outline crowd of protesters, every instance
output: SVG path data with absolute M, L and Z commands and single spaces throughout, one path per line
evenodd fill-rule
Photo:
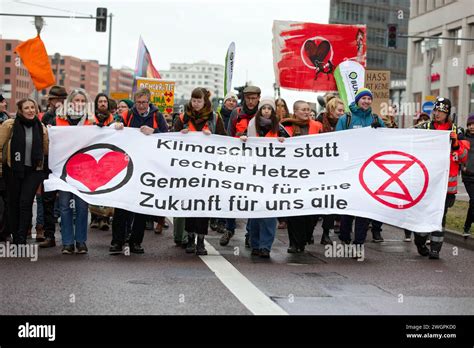
M 122 254 L 127 243 L 130 253 L 143 254 L 144 231 L 153 227 L 158 235 L 168 225 L 164 217 L 151 217 L 117 208 L 90 206 L 79 197 L 69 192 L 60 191 L 44 192 L 43 183 L 50 173 L 48 166 L 48 126 L 73 126 L 110 127 L 119 131 L 125 127 L 139 128 L 144 136 L 172 131 L 184 133 L 199 132 L 239 138 L 244 143 L 251 137 L 269 137 L 284 144 L 286 138 L 368 127 L 382 127 L 397 128 L 393 107 L 380 117 L 372 112 L 373 93 L 364 87 L 358 91 L 347 113 L 342 99 L 330 94 L 324 100 L 324 109 L 318 116 L 307 101 L 299 100 L 293 104 L 291 112 L 285 100 L 261 96 L 261 89 L 253 85 L 245 87 L 240 104 L 236 93 L 230 92 L 226 95 L 220 108 L 213 111 L 210 92 L 204 88 L 194 88 L 183 113 L 164 115 L 151 103 L 151 92 L 142 88 L 134 94 L 133 101 L 128 99 L 115 101 L 100 92 L 93 102 L 84 90 L 78 88 L 68 93 L 62 86 L 54 86 L 49 90 L 47 112 L 41 113 L 35 100 L 28 98 L 18 101 L 16 115 L 10 118 L 6 111 L 6 101 L 0 94 L 0 140 L 2 163 L 0 170 L 0 242 L 7 241 L 16 244 L 26 244 L 33 228 L 33 204 L 36 196 L 36 240 L 42 248 L 56 247 L 56 226 L 59 220 L 63 254 L 85 254 L 89 252 L 86 244 L 89 229 L 112 230 L 110 254 Z M 313 231 L 321 219 L 323 233 L 319 242 L 324 245 L 332 243 L 331 234 L 337 235 L 341 243 L 361 245 L 366 242 L 368 229 L 371 227 L 373 242 L 382 242 L 382 223 L 362 217 L 342 215 L 308 215 L 288 217 L 247 219 L 245 245 L 254 257 L 269 258 L 277 229 L 287 229 L 289 238 L 288 253 L 304 253 L 306 245 L 314 243 Z M 466 131 L 456 126 L 451 119 L 451 102 L 445 98 L 437 98 L 431 118 L 426 114 L 420 115 L 417 128 L 451 130 L 451 151 L 450 174 L 443 218 L 443 230 L 448 208 L 453 206 L 457 189 L 457 178 L 460 171 L 470 199 L 469 208 L 464 226 L 464 235 L 468 237 L 474 218 L 474 155 L 471 144 L 474 140 L 474 114 L 468 117 Z M 216 218 L 173 218 L 174 242 L 188 253 L 206 256 L 205 237 L 210 229 L 222 234 L 219 241 L 221 246 L 228 246 L 236 231 L 236 219 Z M 438 260 L 443 240 L 444 231 L 428 231 L 415 234 L 414 240 L 420 255 Z M 405 241 L 411 241 L 411 231 L 405 230 Z M 428 249 L 428 235 L 431 241 Z

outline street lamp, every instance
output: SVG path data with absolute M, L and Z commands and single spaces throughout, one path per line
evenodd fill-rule
M 39 35 L 44 25 L 44 21 L 42 17 L 40 16 L 35 16 L 34 19 L 34 24 L 37 31 L 38 36 Z

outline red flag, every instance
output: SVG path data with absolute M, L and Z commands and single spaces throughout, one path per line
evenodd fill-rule
M 41 90 L 46 88 L 55 84 L 55 78 L 51 67 L 49 58 L 43 42 L 42 41 L 39 35 L 36 38 L 28 40 L 19 45 L 15 48 L 15 52 L 19 55 L 22 61 L 29 73 L 37 90 Z
M 273 45 L 275 77 L 277 85 L 286 88 L 299 90 L 318 91 L 336 91 L 337 89 L 333 73 L 338 64 L 346 60 L 355 60 L 365 67 L 366 55 L 366 25 L 334 25 L 281 21 L 274 21 L 273 30 Z

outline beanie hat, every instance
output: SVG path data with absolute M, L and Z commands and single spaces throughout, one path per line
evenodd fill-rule
M 52 86 L 47 97 L 50 99 L 58 98 L 59 99 L 66 99 L 68 95 L 65 88 L 63 86 L 55 85 L 53 86 Z
M 263 97 L 260 101 L 258 107 L 258 109 L 261 109 L 264 105 L 268 105 L 272 107 L 274 111 L 275 109 L 276 111 L 276 106 L 274 98 L 270 97 Z
M 467 121 L 467 125 L 474 123 L 474 113 L 471 113 L 468 117 Z
M 130 109 L 134 106 L 134 102 L 132 100 L 128 99 L 121 99 L 120 102 L 125 102 L 123 103 L 127 104 L 128 108 Z
M 373 96 L 371 91 L 367 88 L 362 88 L 358 90 L 355 96 L 355 103 L 357 104 L 360 99 L 365 96 L 368 96 L 373 99 Z
M 238 98 L 236 94 L 237 93 L 235 93 L 231 91 L 229 92 L 225 95 L 223 102 L 225 103 L 228 99 L 234 98 L 232 99 L 238 100 Z

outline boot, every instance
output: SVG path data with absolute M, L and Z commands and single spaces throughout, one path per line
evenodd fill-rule
M 443 242 L 434 242 L 432 241 L 430 245 L 431 250 L 429 252 L 429 259 L 439 259 L 439 253 L 440 253 Z
M 39 224 L 38 223 L 35 227 L 36 233 L 36 240 L 37 242 L 41 242 L 45 240 L 45 236 L 44 233 L 45 231 L 43 225 Z
M 196 255 L 207 255 L 208 253 L 206 249 L 205 248 L 204 239 L 204 235 L 198 235 L 197 239 L 196 250 Z
M 332 241 L 329 236 L 329 230 L 323 230 L 323 232 L 320 243 L 321 244 L 323 245 L 332 244 Z
M 186 253 L 195 253 L 196 249 L 196 246 L 195 241 L 196 237 L 194 233 L 188 233 L 188 242 L 186 246 Z
M 427 235 L 421 235 L 418 233 L 414 233 L 414 241 L 417 248 L 418 252 L 421 256 L 427 256 L 431 253 L 430 252 L 426 245 Z

